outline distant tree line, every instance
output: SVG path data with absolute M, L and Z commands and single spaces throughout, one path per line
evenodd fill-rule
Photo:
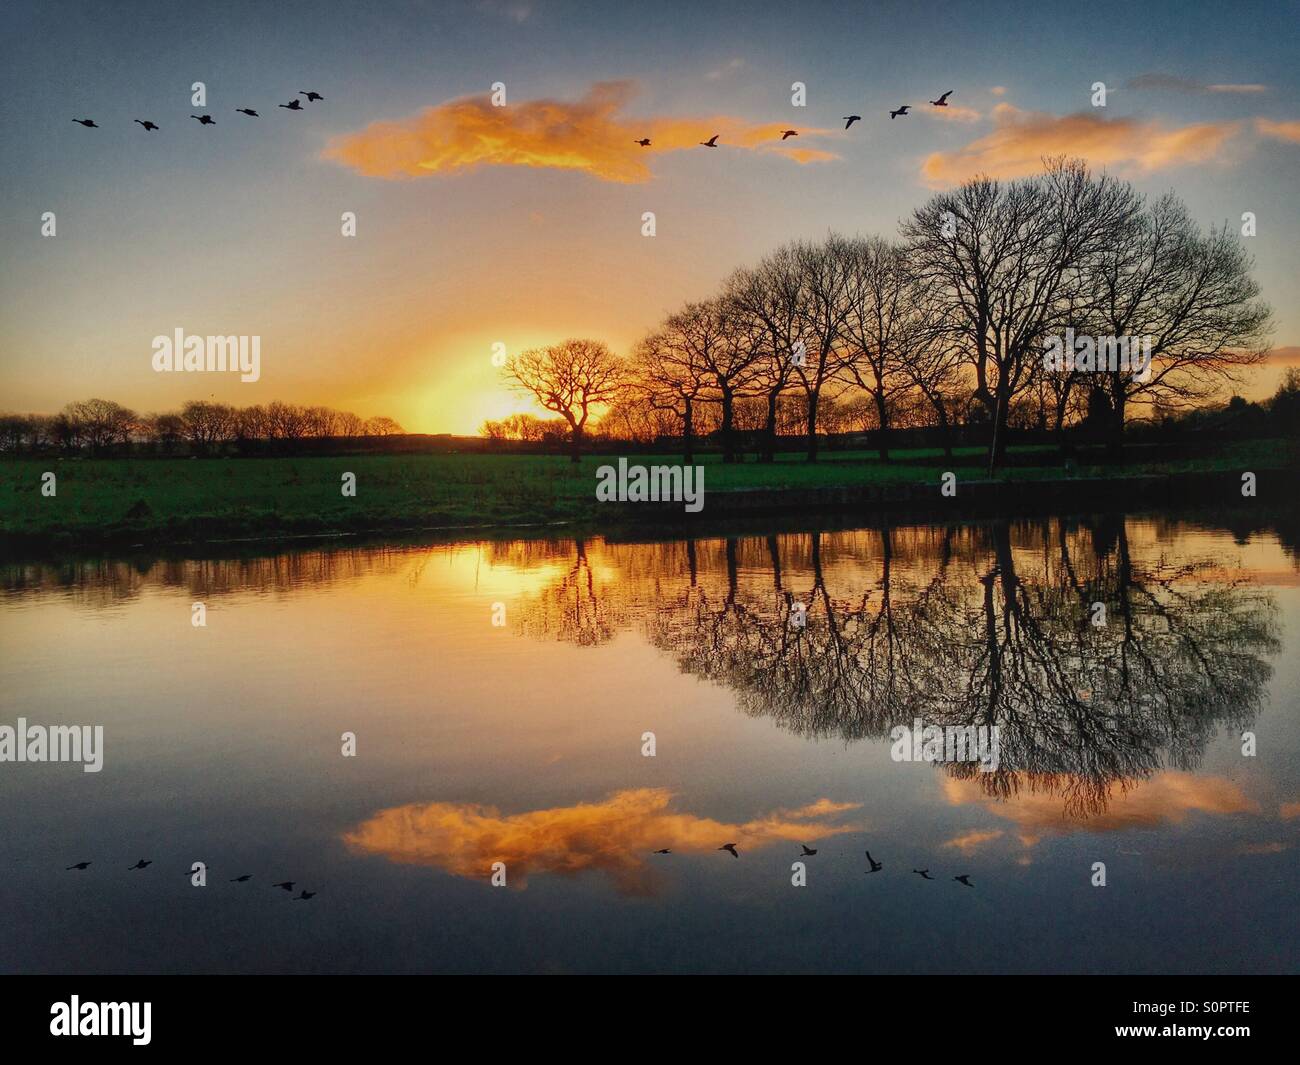
M 390 417 L 362 418 L 355 414 L 320 406 L 305 406 L 278 402 L 241 408 L 208 401 L 189 401 L 179 411 L 142 415 L 112 400 L 92 399 L 70 403 L 56 415 L 0 414 L 0 452 L 13 455 L 55 452 L 96 456 L 143 449 L 162 455 L 194 454 L 205 455 L 230 451 L 291 450 L 298 442 L 311 439 L 387 436 L 403 433 L 402 427 Z
M 1068 450 L 1072 429 L 1088 425 L 1117 456 L 1135 409 L 1169 414 L 1206 403 L 1267 355 L 1271 315 L 1251 274 L 1252 259 L 1226 225 L 1203 232 L 1173 193 L 1151 200 L 1108 175 L 1095 175 L 1079 160 L 1054 159 L 1038 177 L 1006 182 L 980 178 L 933 197 L 902 223 L 898 239 L 839 236 L 790 243 L 731 275 L 713 297 L 681 307 L 619 359 L 600 341 L 578 339 L 513 355 L 503 368 L 507 379 L 557 418 L 485 423 L 481 434 L 495 440 L 564 435 L 575 460 L 592 433 L 635 441 L 676 436 L 688 461 L 696 439 L 715 436 L 727 461 L 737 460 L 747 440 L 760 461 L 772 461 L 780 436 L 802 435 L 807 459 L 814 462 L 825 433 L 869 431 L 885 461 L 896 429 L 931 426 L 950 449 L 954 429 L 978 429 L 993 467 L 1004 459 L 1009 430 L 1030 428 L 1053 433 Z M 1043 363 L 1048 341 L 1070 329 L 1081 336 L 1150 338 L 1152 367 L 1145 379 L 1127 368 L 1050 370 Z

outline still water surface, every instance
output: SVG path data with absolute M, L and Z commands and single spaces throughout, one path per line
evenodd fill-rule
M 70 764 L 0 764 L 0 967 L 8 972 L 339 972 L 694 971 L 1051 972 L 1292 971 L 1300 967 L 1295 897 L 1300 816 L 1300 598 L 1294 517 L 1237 525 L 1150 515 L 733 535 L 648 543 L 565 539 L 295 550 L 272 556 L 0 566 L 0 724 L 103 724 L 104 770 L 91 775 Z M 998 726 L 999 769 L 894 760 L 891 727 L 924 724 Z M 287 879 L 318 894 L 301 902 L 271 884 Z M 192 862 L 208 863 L 208 886 L 190 886 Z M 505 862 L 507 887 L 490 886 L 493 862 Z M 342 733 L 356 733 L 357 756 L 342 757 Z M 191 626 L 193 603 L 206 604 L 207 627 Z M 791 885 L 805 844 L 806 885 Z M 1254 733 L 1257 754 L 1243 757 L 1243 733 Z

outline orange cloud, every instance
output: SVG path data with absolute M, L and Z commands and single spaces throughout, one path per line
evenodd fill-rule
M 1022 789 L 1002 799 L 987 795 L 977 780 L 944 778 L 945 797 L 954 805 L 978 805 L 998 817 L 1012 822 L 1018 827 L 1020 842 L 1031 848 L 1045 835 L 1075 832 L 1113 832 L 1182 822 L 1191 811 L 1221 815 L 1259 812 L 1258 804 L 1247 798 L 1235 784 L 1225 778 L 1198 776 L 1190 773 L 1166 771 L 1135 785 L 1129 790 L 1112 796 L 1105 811 L 1083 820 L 1068 820 L 1062 816 L 1060 799 L 1049 792 L 1029 790 L 1027 779 Z
M 932 153 L 922 164 L 922 177 L 932 186 L 954 184 L 980 174 L 996 178 L 1014 178 L 1041 172 L 1043 157 L 1065 155 L 1085 158 L 1097 166 L 1128 166 L 1146 172 L 1219 158 L 1226 143 L 1240 131 L 1241 122 L 1205 123 L 1170 129 L 1156 122 L 1125 118 L 1108 119 L 1087 112 L 1064 116 L 1024 111 L 1002 102 L 993 111 L 997 129 L 957 151 Z
M 1255 127 L 1258 133 L 1263 136 L 1293 143 L 1300 143 L 1300 121 L 1274 121 L 1257 117 L 1255 121 Z
M 802 842 L 857 830 L 851 825 L 828 825 L 827 820 L 859 806 L 822 799 L 795 810 L 779 810 L 744 824 L 731 824 L 668 809 L 674 796 L 667 789 L 647 788 L 619 791 L 600 802 L 503 815 L 491 807 L 460 803 L 411 804 L 382 810 L 343 836 L 344 842 L 360 850 L 383 855 L 392 861 L 441 868 L 461 877 L 488 880 L 493 861 L 506 863 L 508 884 L 521 889 L 532 872 L 572 875 L 592 870 L 604 873 L 626 894 L 650 895 L 655 887 L 655 873 L 648 864 L 655 850 L 666 847 L 678 853 L 715 852 L 724 843 L 737 842 L 741 853 L 779 841 Z
M 1287 820 L 1294 819 L 1300 816 L 1300 802 L 1284 803 L 1279 807 L 1279 814 L 1282 820 Z
M 947 847 L 953 847 L 968 855 L 984 844 L 1000 838 L 1004 835 L 1003 830 L 992 830 L 988 831 L 972 831 L 950 840 L 946 841 L 943 845 Z
M 1292 345 L 1271 348 L 1267 355 L 1266 364 L 1274 366 L 1300 366 L 1300 346 Z
M 1250 94 L 1259 94 L 1267 91 L 1267 85 L 1252 83 L 1229 83 L 1207 84 L 1191 79 L 1162 74 L 1144 74 L 1132 79 L 1126 83 L 1126 88 L 1139 89 L 1160 89 L 1183 93 Z
M 621 183 L 645 182 L 652 176 L 648 161 L 658 152 L 693 149 L 716 133 L 723 149 L 740 148 L 782 155 L 800 164 L 835 159 L 834 153 L 780 139 L 783 126 L 778 123 L 754 124 L 735 117 L 627 119 L 619 114 L 636 92 L 632 81 L 597 83 L 577 102 L 542 99 L 496 107 L 487 95 L 454 99 L 398 122 L 377 121 L 360 130 L 332 138 L 322 155 L 368 176 L 394 179 L 463 172 L 481 166 L 517 166 L 581 171 L 603 180 Z M 800 137 L 824 136 L 832 130 L 800 130 Z M 652 140 L 649 149 L 634 143 L 644 137 Z

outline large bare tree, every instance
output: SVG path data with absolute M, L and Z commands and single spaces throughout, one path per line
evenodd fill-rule
M 593 408 L 613 402 L 625 380 L 625 366 L 603 342 L 584 339 L 570 339 L 546 347 L 530 349 L 509 358 L 502 371 L 517 389 L 530 393 L 543 408 L 560 415 L 570 427 L 571 462 L 579 463 L 585 430 Z

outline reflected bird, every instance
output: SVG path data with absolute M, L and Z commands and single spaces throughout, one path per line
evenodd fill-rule
M 83 125 L 88 128 L 99 128 L 93 120 L 89 119 L 74 119 L 73 121 Z
M 76 870 L 84 870 L 92 863 L 89 861 L 83 861 L 70 866 L 66 867 L 65 871 Z
M 138 860 L 136 864 L 128 868 L 128 870 L 136 870 L 143 869 L 153 863 L 149 860 L 142 859 Z
M 930 880 L 934 879 L 929 873 L 928 869 L 926 870 L 919 870 L 913 869 L 912 871 L 920 876 L 925 879 Z
M 873 873 L 879 871 L 883 868 L 883 864 L 878 862 L 873 859 L 867 850 L 865 854 L 870 865 L 870 869 L 869 872 Z
M 717 141 L 720 134 L 714 134 L 710 139 L 704 142 L 699 142 L 700 145 L 712 148 L 718 147 Z
M 251 874 L 245 874 L 232 879 L 230 882 L 239 882 L 241 883 L 246 882 L 251 879 Z
M 303 901 L 308 900 L 315 896 L 316 892 L 311 892 L 304 890 L 294 898 L 294 901 Z
M 973 887 L 969 880 L 970 874 L 961 874 L 952 878 L 968 887 Z
M 160 128 L 151 121 L 145 120 L 135 119 L 134 122 L 141 125 L 147 131 L 156 131 Z
M 734 858 L 738 858 L 739 856 L 736 843 L 728 843 L 717 849 L 719 850 L 729 852 Z
M 846 121 L 845 129 L 850 128 L 853 123 L 861 120 L 861 116 L 856 114 L 848 116 L 842 116 Z
M 648 138 L 643 138 L 633 142 L 643 147 L 647 147 L 651 145 L 651 140 Z
M 652 853 L 659 854 L 670 854 L 671 852 L 668 848 L 657 850 Z
M 295 882 L 289 881 L 278 883 L 273 885 L 273 887 L 281 888 L 287 891 L 292 892 Z

